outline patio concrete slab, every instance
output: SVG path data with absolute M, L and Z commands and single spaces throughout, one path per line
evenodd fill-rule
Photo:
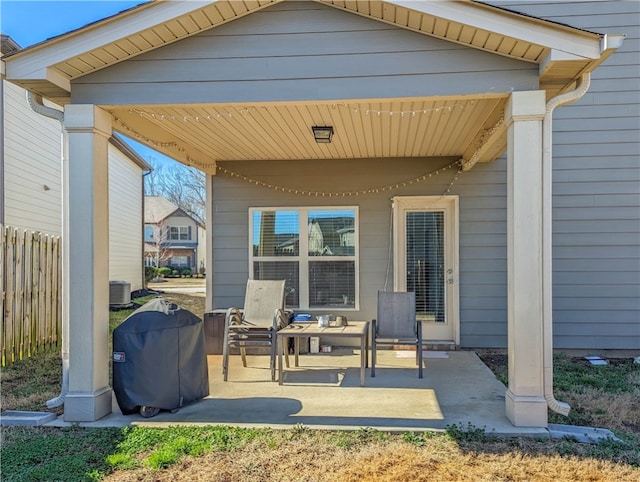
M 248 356 L 248 368 L 242 367 L 239 356 L 232 356 L 228 382 L 222 382 L 221 355 L 208 356 L 210 389 L 209 397 L 183 407 L 176 414 L 165 411 L 148 420 L 137 414 L 123 416 L 114 401 L 114 413 L 96 422 L 81 423 L 80 426 L 113 426 L 136 425 L 156 427 L 185 424 L 203 425 L 207 424 L 252 427 L 290 428 L 299 424 L 316 429 L 334 429 L 353 430 L 365 427 L 394 432 L 410 431 L 443 430 L 452 425 L 484 429 L 486 433 L 502 435 L 550 436 L 545 428 L 514 427 L 505 416 L 505 387 L 472 351 L 454 351 L 425 359 L 424 379 L 418 379 L 414 353 L 387 350 L 379 351 L 375 379 L 367 369 L 366 386 L 360 387 L 358 350 L 353 348 L 339 348 L 330 353 L 300 355 L 300 368 L 292 367 L 285 372 L 283 386 L 271 381 L 267 356 Z M 54 426 L 69 425 L 60 418 L 47 425 Z

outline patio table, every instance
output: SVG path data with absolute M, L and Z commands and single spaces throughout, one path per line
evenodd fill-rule
M 347 326 L 331 327 L 318 327 L 317 322 L 294 322 L 277 332 L 277 345 L 279 378 L 278 379 L 279 385 L 283 385 L 283 367 L 282 363 L 283 343 L 290 338 L 294 338 L 294 344 L 295 366 L 299 367 L 299 339 L 303 337 L 317 337 L 326 336 L 346 338 L 358 338 L 360 342 L 360 363 L 361 367 L 360 380 L 360 385 L 365 386 L 365 374 L 368 363 L 368 343 L 369 321 L 349 321 Z

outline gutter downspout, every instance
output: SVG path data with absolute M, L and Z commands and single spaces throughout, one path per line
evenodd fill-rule
M 68 318 L 69 308 L 67 303 L 67 299 L 64 293 L 68 293 L 68 276 L 63 276 L 62 287 L 62 331 L 61 335 L 62 353 L 62 382 L 61 393 L 56 397 L 47 401 L 46 406 L 50 409 L 59 407 L 63 405 L 69 389 L 69 382 L 68 378 L 69 370 L 69 327 Z M 28 104 L 34 112 L 49 118 L 57 120 L 61 123 L 61 153 L 63 185 L 67 184 L 65 162 L 65 149 L 64 112 L 58 110 L 44 105 L 41 96 L 35 94 L 27 90 L 26 99 Z M 62 266 L 63 272 L 68 272 L 68 236 L 63 235 L 69 231 L 65 227 L 68 221 L 62 218 L 63 232 Z M 62 202 L 68 202 L 67 198 Z
M 553 259 L 552 252 L 552 183 L 553 177 L 552 154 L 552 116 L 555 108 L 580 99 L 588 91 L 590 84 L 590 73 L 584 73 L 574 90 L 557 96 L 548 101 L 543 122 L 543 173 L 543 272 L 543 350 L 544 380 L 544 394 L 548 407 L 555 412 L 567 416 L 571 408 L 567 403 L 556 400 L 553 391 L 553 320 L 552 263 Z
M 145 250 L 146 246 L 145 239 L 145 232 L 146 228 L 145 219 L 145 200 L 146 196 L 145 189 L 145 178 L 153 172 L 153 169 L 150 169 L 142 174 L 141 178 L 142 188 L 142 241 L 142 273 L 143 289 L 148 289 L 148 284 L 146 278 L 146 261 Z

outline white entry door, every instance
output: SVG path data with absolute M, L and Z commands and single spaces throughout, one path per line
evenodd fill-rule
M 394 224 L 394 290 L 399 291 L 414 291 L 416 295 L 416 312 L 418 319 L 423 320 L 423 340 L 428 341 L 447 341 L 459 344 L 458 255 L 458 196 L 411 196 L 409 197 L 397 197 L 393 198 Z

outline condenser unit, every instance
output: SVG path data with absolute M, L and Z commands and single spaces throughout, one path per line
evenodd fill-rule
M 109 281 L 109 305 L 112 307 L 119 307 L 126 306 L 131 304 L 131 283 L 124 281 Z

